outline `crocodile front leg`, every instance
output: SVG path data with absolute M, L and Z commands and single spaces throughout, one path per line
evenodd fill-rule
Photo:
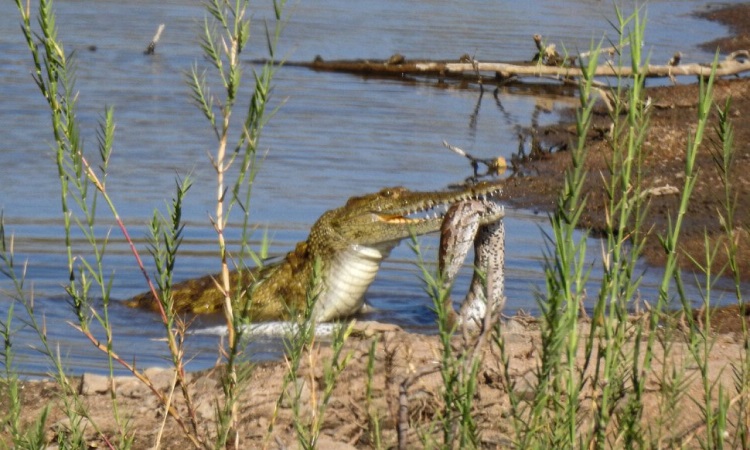
M 450 288 L 473 242 L 475 252 L 474 265 L 474 273 L 470 287 L 462 303 L 458 315 L 454 311 L 449 297 L 446 306 L 452 317 L 459 325 L 464 324 L 470 328 L 481 329 L 487 312 L 488 298 L 494 314 L 498 314 L 505 304 L 504 289 L 504 244 L 505 232 L 502 218 L 494 222 L 479 226 L 482 216 L 502 212 L 502 207 L 490 201 L 470 200 L 453 205 L 446 214 L 441 227 L 441 240 L 439 252 L 439 269 L 444 288 Z

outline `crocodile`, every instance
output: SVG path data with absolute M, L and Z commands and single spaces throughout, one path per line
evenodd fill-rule
M 304 314 L 309 292 L 313 293 L 315 300 L 311 314 L 318 323 L 352 316 L 363 308 L 365 291 L 374 280 L 381 263 L 399 242 L 412 236 L 438 232 L 446 222 L 445 230 L 460 227 L 461 221 L 450 222 L 465 216 L 476 234 L 476 227 L 487 231 L 504 216 L 504 211 L 491 200 L 500 194 L 501 186 L 496 183 L 483 182 L 457 189 L 441 191 L 411 191 L 403 187 L 386 188 L 374 193 L 350 198 L 344 206 L 325 212 L 313 225 L 307 239 L 301 242 L 280 261 L 254 269 L 234 271 L 230 273 L 231 285 L 243 289 L 234 308 L 244 312 L 253 322 L 289 320 L 296 314 Z M 175 312 L 200 314 L 218 312 L 223 308 L 224 295 L 217 285 L 218 275 L 208 275 L 175 284 L 172 288 L 172 306 Z M 158 309 L 155 298 L 149 291 L 126 301 L 128 306 Z M 456 246 L 461 261 L 466 256 L 466 247 L 455 244 L 450 237 L 444 238 L 448 247 Z M 467 300 L 476 304 L 476 288 L 474 281 Z M 493 236 L 492 231 L 478 234 L 478 240 L 482 235 Z M 312 279 L 319 280 L 310 292 Z M 468 210 L 460 209 L 459 205 L 471 205 Z M 444 222 L 445 211 L 453 211 Z

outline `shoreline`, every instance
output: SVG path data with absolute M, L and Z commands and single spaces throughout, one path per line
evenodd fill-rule
M 444 386 L 439 371 L 417 378 L 416 373 L 431 368 L 442 351 L 439 336 L 409 333 L 383 323 L 381 327 L 350 338 L 345 347 L 352 355 L 334 390 L 317 447 L 344 450 L 375 447 L 370 437 L 372 411 L 382 420 L 383 444 L 395 449 L 396 429 L 403 423 L 400 396 L 410 397 L 407 410 L 410 448 L 417 448 L 422 441 L 417 427 L 434 427 Z M 534 375 L 539 365 L 542 332 L 536 319 L 518 315 L 502 325 L 508 372 L 496 348 L 484 348 L 477 376 L 474 409 L 484 448 L 505 448 L 514 445 L 511 419 L 515 406 L 511 405 L 509 391 L 525 401 L 535 396 L 537 387 Z M 87 414 L 80 417 L 87 425 L 85 441 L 92 448 L 108 447 L 102 436 L 118 441 L 122 414 L 134 438 L 133 448 L 151 448 L 158 438 L 162 448 L 192 447 L 189 441 L 171 418 L 163 430 L 164 408 L 146 385 L 131 376 L 114 378 L 88 374 L 71 378 Z M 687 140 L 687 124 L 695 118 L 696 84 L 648 89 L 655 108 L 647 145 L 646 187 L 681 186 L 682 156 Z M 278 400 L 289 369 L 286 360 L 256 364 L 242 394 L 239 431 L 242 445 L 251 448 L 295 448 L 292 405 Z M 730 116 L 735 127 L 736 169 L 732 174 L 739 192 L 737 221 L 742 225 L 736 235 L 741 244 L 743 275 L 750 280 L 750 245 L 746 230 L 750 223 L 750 177 L 742 172 L 750 161 L 750 124 L 743 125 L 743 120 L 750 112 L 750 79 L 720 80 L 715 89 L 719 104 L 729 95 L 735 97 Z M 569 164 L 569 155 L 562 151 L 524 162 L 522 169 L 528 176 L 510 177 L 506 182 L 509 205 L 548 211 L 553 207 L 561 184 L 561 168 Z M 716 218 L 716 182 L 710 155 L 704 152 L 699 162 L 705 180 L 697 185 L 683 237 L 687 254 L 702 253 L 703 229 L 708 229 L 712 242 L 719 246 L 724 235 Z M 43 434 L 49 446 L 70 431 L 70 421 L 60 404 L 65 393 L 53 380 L 21 381 L 22 421 L 29 428 L 45 405 L 52 405 Z M 704 394 L 699 377 L 691 375 L 684 387 L 685 395 L 672 410 L 676 416 L 667 425 L 667 431 L 674 444 L 688 449 L 698 446 L 701 412 L 696 400 Z M 607 130 L 607 111 L 599 111 L 592 129 L 588 189 L 591 206 L 582 223 L 601 233 L 604 200 L 599 173 L 606 167 L 606 143 L 598 130 Z M 739 312 L 737 307 L 722 308 L 711 320 L 717 334 L 710 355 L 712 367 L 726 367 L 746 353 Z M 222 402 L 221 365 L 214 369 L 188 374 L 187 389 L 196 403 L 195 415 L 209 436 L 216 429 L 215 412 Z M 330 347 L 313 348 L 304 357 L 295 382 L 300 386 L 300 405 L 304 418 L 316 417 L 311 405 L 319 396 L 324 373 L 320 363 L 331 357 Z M 750 36 L 750 4 L 697 13 L 715 20 L 739 20 L 743 23 L 728 23 L 739 36 Z M 674 213 L 676 195 L 664 195 L 653 198 L 650 222 L 656 232 L 663 229 L 667 216 Z M 658 355 L 651 370 L 645 395 L 651 404 L 657 404 L 661 386 L 660 371 L 669 369 L 667 359 Z M 547 148 L 569 141 L 573 135 L 565 122 L 538 130 Z M 175 388 L 172 369 L 145 369 L 158 392 L 171 393 Z M 679 327 L 673 336 L 673 358 L 690 358 L 689 345 Z M 660 264 L 659 242 L 647 243 L 646 260 L 651 264 Z M 717 383 L 733 386 L 732 370 L 712 369 Z M 644 429 L 650 421 L 660 422 L 658 405 L 643 410 Z M 580 414 L 580 426 L 586 425 L 597 405 L 587 405 Z M 592 327 L 588 318 L 578 318 L 579 335 L 584 337 Z M 186 418 L 186 405 L 181 395 L 174 395 L 174 406 Z M 731 41 L 745 42 L 730 36 L 720 45 L 729 53 Z M 629 322 L 647 321 L 647 314 L 631 315 Z M 371 386 L 367 375 L 371 354 L 374 368 Z M 10 445 L 7 431 L 0 434 L 0 444 Z M 0 409 L 9 411 L 8 398 L 0 398 Z M 462 345 L 461 336 L 454 336 L 454 347 Z M 594 396 L 598 385 L 583 394 Z M 113 390 L 118 400 L 113 412 Z M 579 342 L 579 355 L 587 342 Z M 371 399 L 364 395 L 372 387 Z M 579 368 L 588 362 L 576 361 Z M 628 336 L 630 346 L 636 337 Z M 274 433 L 267 432 L 274 423 Z
M 646 88 L 653 106 L 649 121 L 650 127 L 644 146 L 645 159 L 642 172 L 644 189 L 658 190 L 668 187 L 680 189 L 684 184 L 684 155 L 690 130 L 697 117 L 698 83 L 684 84 L 684 76 L 681 85 Z M 723 105 L 728 98 L 732 98 L 729 116 L 734 130 L 735 156 L 729 179 L 737 196 L 734 236 L 738 244 L 739 271 L 744 281 L 750 281 L 750 241 L 747 230 L 750 225 L 750 178 L 743 168 L 750 162 L 750 124 L 746 119 L 750 114 L 750 78 L 717 79 L 714 90 L 714 105 Z M 711 153 L 715 133 L 716 115 L 714 108 L 697 160 L 698 179 L 683 226 L 681 267 L 688 270 L 696 268 L 690 259 L 705 260 L 704 229 L 712 246 L 721 245 L 727 236 L 716 213 L 722 206 L 723 191 Z M 552 210 L 563 183 L 562 170 L 571 164 L 568 151 L 547 151 L 519 162 L 520 176 L 511 176 L 506 183 L 507 200 L 511 205 L 548 212 Z M 584 189 L 589 196 L 581 225 L 596 235 L 602 235 L 607 230 L 604 218 L 606 199 L 601 174 L 606 173 L 609 150 L 606 137 L 611 122 L 606 109 L 597 106 L 588 140 L 589 150 L 586 164 L 589 171 Z M 676 217 L 679 199 L 673 188 L 665 195 L 652 196 L 645 228 L 653 227 L 644 249 L 644 259 L 651 265 L 662 266 L 666 255 L 656 237 L 664 232 L 670 217 Z M 721 45 L 722 56 L 734 51 L 746 43 L 750 50 L 750 5 L 745 4 L 695 14 L 710 20 L 722 21 L 738 32 L 737 36 L 724 38 L 703 45 Z M 572 110 L 564 113 L 560 123 L 527 132 L 537 135 L 543 149 L 565 148 L 575 137 L 575 116 Z M 721 251 L 715 267 L 722 267 L 726 262 L 726 256 Z

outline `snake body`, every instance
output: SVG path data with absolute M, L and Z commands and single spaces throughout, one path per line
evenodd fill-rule
M 441 240 L 439 252 L 439 269 L 444 289 L 450 288 L 472 245 L 474 249 L 474 272 L 469 290 L 466 295 L 457 315 L 453 309 L 452 302 L 448 305 L 450 313 L 457 322 L 470 328 L 482 328 L 488 311 L 487 304 L 491 305 L 491 314 L 499 314 L 505 304 L 504 287 L 504 254 L 505 230 L 502 218 L 493 222 L 482 224 L 482 217 L 488 215 L 503 215 L 502 206 L 487 200 L 467 200 L 451 206 L 446 214 L 441 227 Z

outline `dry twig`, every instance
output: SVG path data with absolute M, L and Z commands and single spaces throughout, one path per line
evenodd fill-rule
M 161 37 L 163 31 L 166 25 L 162 23 L 158 27 L 156 32 L 154 36 L 144 52 L 145 55 L 151 55 L 155 54 L 155 49 L 157 44 Z
M 507 163 L 504 157 L 490 158 L 482 159 L 484 158 L 477 158 L 460 148 L 452 145 L 444 140 L 443 145 L 450 150 L 459 155 L 469 159 L 475 177 L 480 176 L 479 171 L 479 165 L 481 164 L 487 166 L 487 171 L 482 175 L 486 175 L 492 173 L 499 173 L 505 170 Z
M 409 426 L 409 404 L 408 391 L 411 386 L 422 377 L 432 374 L 440 370 L 439 364 L 436 363 L 422 368 L 410 376 L 404 379 L 399 388 L 399 399 L 398 422 L 397 426 L 398 446 L 398 450 L 408 450 L 408 442 L 407 442 Z

